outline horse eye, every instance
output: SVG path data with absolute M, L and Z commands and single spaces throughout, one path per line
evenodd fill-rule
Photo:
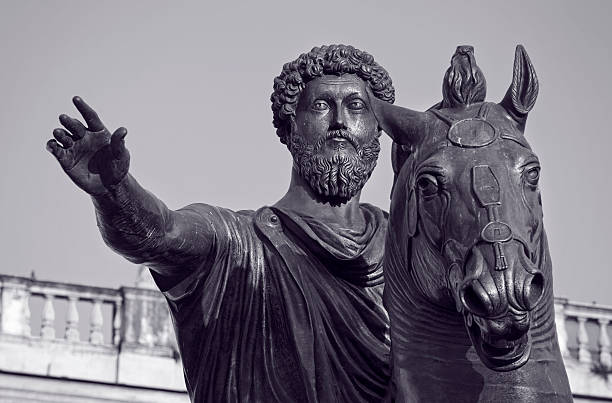
M 438 182 L 435 176 L 429 174 L 425 174 L 420 176 L 417 182 L 418 187 L 422 196 L 426 197 L 436 195 L 439 187 Z
M 540 175 L 540 168 L 538 167 L 533 167 L 525 171 L 524 175 L 525 179 L 529 185 L 533 186 L 537 186 L 538 184 L 539 179 Z

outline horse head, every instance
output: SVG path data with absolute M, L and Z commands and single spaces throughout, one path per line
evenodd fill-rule
M 532 343 L 530 333 L 534 311 L 552 300 L 552 279 L 545 236 L 539 187 L 540 163 L 524 136 L 527 115 L 534 105 L 538 91 L 538 80 L 524 47 L 516 47 L 513 80 L 501 103 L 484 102 L 486 86 L 483 76 L 474 60 L 473 47 L 459 46 L 443 81 L 443 101 L 425 112 L 417 112 L 395 106 L 383 112 L 383 121 L 393 122 L 382 128 L 394 137 L 394 168 L 396 175 L 391 205 L 390 236 L 405 244 L 399 246 L 399 253 L 410 268 L 414 286 L 422 294 L 439 306 L 454 308 L 462 314 L 467 333 L 479 358 L 487 367 L 496 371 L 507 371 L 522 367 L 529 358 Z

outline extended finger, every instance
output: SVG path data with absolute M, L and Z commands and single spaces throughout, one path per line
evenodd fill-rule
M 83 137 L 85 133 L 86 129 L 84 125 L 80 121 L 69 116 L 65 114 L 61 114 L 59 118 L 60 123 L 73 135 L 75 139 L 79 139 Z
M 53 132 L 53 135 L 57 141 L 59 141 L 64 148 L 68 148 L 72 146 L 74 142 L 72 138 L 65 130 L 60 128 L 56 128 Z
M 91 131 L 100 131 L 104 129 L 104 126 L 94 109 L 93 109 L 79 96 L 73 97 L 73 102 L 76 107 L 79 111 L 83 117 L 88 126 Z
M 120 127 L 112 134 L 111 139 L 111 150 L 113 157 L 117 158 L 121 156 L 125 150 L 125 143 L 124 139 L 127 134 L 127 129 L 123 127 Z
M 61 163 L 62 165 L 65 160 L 67 156 L 67 151 L 59 145 L 59 144 L 55 139 L 51 139 L 46 143 L 46 148 L 50 153 L 54 155 L 57 160 Z

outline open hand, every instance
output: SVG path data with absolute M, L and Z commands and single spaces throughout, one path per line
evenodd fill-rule
M 63 114 L 59 116 L 60 123 L 66 128 L 57 128 L 52 132 L 55 138 L 47 141 L 47 148 L 56 158 L 65 172 L 76 185 L 91 195 L 99 195 L 105 193 L 124 178 L 128 172 L 130 156 L 123 141 L 128 131 L 122 127 L 116 130 L 112 135 L 103 124 L 96 113 L 82 98 L 75 96 L 72 101 L 87 123 L 87 128 L 78 120 Z

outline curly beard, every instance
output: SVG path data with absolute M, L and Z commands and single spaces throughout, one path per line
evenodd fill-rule
M 360 146 L 349 130 L 333 130 L 328 132 L 327 136 L 321 138 L 314 145 L 308 143 L 299 135 L 291 136 L 290 151 L 293 157 L 295 167 L 300 176 L 308 182 L 312 190 L 318 195 L 328 199 L 336 199 L 342 202 L 346 202 L 361 190 L 369 178 L 376 164 L 380 149 L 380 143 L 377 136 L 370 143 Z M 319 155 L 318 152 L 327 140 L 335 137 L 341 137 L 347 139 L 357 151 L 353 154 L 337 153 L 330 157 Z

